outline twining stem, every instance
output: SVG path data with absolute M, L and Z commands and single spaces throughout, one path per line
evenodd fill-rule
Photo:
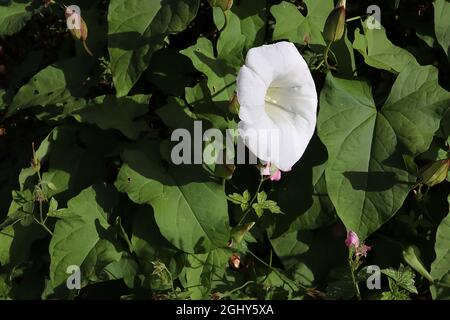
M 235 292 L 240 290 L 251 284 L 257 283 L 254 281 L 247 281 L 247 282 L 240 286 L 236 288 L 224 293 L 224 294 L 220 296 L 220 300 L 221 299 L 225 298 L 229 296 Z
M 40 222 L 43 223 L 44 223 L 43 214 L 42 201 L 43 200 L 39 199 L 39 206 Z
M 35 221 L 37 223 L 43 227 L 51 236 L 53 236 L 53 232 L 43 223 L 42 223 L 37 219 L 34 217 L 33 218 Z
M 251 255 L 257 260 L 265 266 L 275 273 L 289 286 L 292 291 L 296 291 L 296 288 L 293 288 L 289 282 L 283 280 L 283 275 L 275 268 L 270 265 L 260 258 L 255 254 L 252 251 L 248 250 L 247 252 Z M 307 290 L 308 289 L 300 284 L 296 283 L 297 286 L 305 290 Z
M 353 265 L 352 260 L 350 257 L 348 260 L 351 273 L 352 279 L 356 294 L 358 300 L 361 300 L 361 296 L 358 284 L 355 277 L 354 270 L 355 272 Z
M 357 17 L 353 17 L 346 20 L 346 23 L 349 22 L 360 19 L 364 16 L 355 16 Z
M 328 59 L 328 55 L 330 51 L 330 48 L 332 44 L 332 41 L 330 41 L 327 45 L 324 52 L 324 62 L 326 67 L 330 70 L 336 70 L 336 68 L 330 65 L 329 66 Z
M 46 226 L 47 215 L 44 220 L 43 213 L 43 204 L 42 206 L 43 199 L 40 198 L 40 195 L 38 200 L 39 204 L 39 220 L 34 217 L 32 218 L 40 225 L 52 236 L 53 236 L 53 232 Z M 38 179 L 38 185 L 41 189 L 42 191 L 42 177 L 40 172 L 38 169 L 37 173 Z
M 267 180 L 262 174 L 256 191 L 254 195 L 250 201 L 248 207 L 244 212 L 243 215 L 238 224 L 238 226 L 242 224 L 249 212 L 251 211 L 252 205 L 255 201 L 257 198 L 258 193 L 259 193 L 262 186 L 263 182 Z

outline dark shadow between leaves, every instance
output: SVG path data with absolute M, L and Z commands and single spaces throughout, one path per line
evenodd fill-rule
M 287 231 L 294 221 L 299 220 L 305 221 L 310 220 L 307 212 L 312 206 L 314 202 L 314 197 L 319 197 L 321 203 L 329 202 L 328 195 L 322 192 L 318 192 L 315 188 L 320 182 L 321 178 L 314 182 L 313 169 L 324 164 L 328 160 L 327 149 L 315 133 L 305 153 L 301 159 L 293 168 L 291 172 L 284 173 L 279 188 L 278 199 L 278 203 L 285 214 L 277 216 L 277 223 L 272 237 L 277 237 Z M 324 214 L 322 218 L 325 219 L 319 223 L 327 224 L 328 220 L 333 221 L 332 214 Z M 311 219 L 319 221 L 321 219 Z M 305 225 L 307 230 L 309 227 Z

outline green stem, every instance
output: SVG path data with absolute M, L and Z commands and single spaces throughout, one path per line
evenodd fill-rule
M 42 202 L 40 198 L 39 201 L 39 208 L 40 222 L 43 223 L 44 223 L 43 215 L 43 211 Z
M 354 269 L 351 258 L 348 259 L 350 260 L 348 260 L 351 273 L 353 284 L 355 288 L 355 290 L 357 297 L 358 300 L 361 300 L 361 296 L 358 284 L 355 277 L 354 270 Z
M 37 223 L 43 227 L 51 236 L 53 236 L 53 232 L 43 223 L 42 223 L 37 219 L 34 217 L 33 217 L 36 223 Z
M 356 20 L 360 19 L 363 17 L 361 16 L 355 16 L 357 17 L 353 17 L 346 20 L 346 23 Z
M 254 281 L 247 281 L 247 282 L 240 286 L 227 292 L 226 292 L 222 295 L 221 295 L 220 299 L 225 298 L 229 296 L 235 292 L 240 290 L 244 288 L 248 285 L 250 284 L 257 283 Z
M 327 45 L 325 50 L 324 53 L 324 59 L 325 67 L 326 65 L 327 69 L 332 70 L 336 70 L 336 68 L 332 66 L 329 65 L 328 60 L 328 56 L 332 42 L 330 41 Z

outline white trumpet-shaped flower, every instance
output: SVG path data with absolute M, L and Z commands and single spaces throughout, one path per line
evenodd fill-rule
M 237 96 L 240 104 L 239 115 L 239 133 L 242 139 L 251 152 L 264 162 L 269 162 L 283 171 L 288 171 L 302 156 L 314 132 L 316 123 L 317 97 L 315 85 L 309 69 L 305 61 L 293 44 L 289 42 L 280 42 L 274 44 L 253 48 L 247 54 L 245 64 L 241 69 L 237 78 Z

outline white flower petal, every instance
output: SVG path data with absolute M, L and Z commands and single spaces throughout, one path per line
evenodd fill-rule
M 293 44 L 286 42 L 282 42 L 251 49 L 247 54 L 246 63 L 241 69 L 237 82 L 237 93 L 240 104 L 239 116 L 241 120 L 239 124 L 240 134 L 250 151 L 260 159 L 274 164 L 283 171 L 288 171 L 302 156 L 313 134 L 316 123 L 317 95 L 314 82 L 306 63 Z

